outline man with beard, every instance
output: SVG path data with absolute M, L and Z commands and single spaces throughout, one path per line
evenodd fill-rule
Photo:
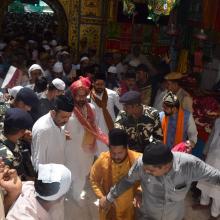
M 192 115 L 193 114 L 186 110 L 184 110 L 180 107 L 180 103 L 176 95 L 175 95 L 171 92 L 169 92 L 164 96 L 163 101 L 163 112 L 160 112 L 160 118 L 162 126 L 164 137 L 163 141 L 167 146 L 171 148 L 178 144 L 182 142 L 185 142 L 187 148 L 187 152 L 191 152 L 197 141 L 197 134 L 198 134 L 194 119 Z
M 114 186 L 113 186 L 108 194 L 100 199 L 100 207 L 108 211 L 114 201 L 121 196 L 138 181 L 140 181 L 142 192 L 142 198 L 140 197 L 137 204 L 140 208 L 141 214 L 140 220 L 183 220 L 184 216 L 184 209 L 185 203 L 184 201 L 193 181 L 205 180 L 218 186 L 220 185 L 220 171 L 210 166 L 194 156 L 185 153 L 177 152 L 172 152 L 170 148 L 160 142 L 155 143 L 151 143 L 145 148 L 144 152 L 133 165 L 126 176 L 125 176 Z
M 73 102 L 68 96 L 61 95 L 56 97 L 54 104 L 53 110 L 52 110 L 47 114 L 43 116 L 37 120 L 33 127 L 32 134 L 32 160 L 35 170 L 38 170 L 38 165 L 41 164 L 51 163 L 64 164 L 65 162 L 64 154 L 66 142 L 66 133 L 62 127 L 67 123 L 74 107 Z
M 101 132 L 97 125 L 96 120 L 95 113 L 93 105 L 88 103 L 87 98 L 90 91 L 89 89 L 91 84 L 88 78 L 80 77 L 80 79 L 76 81 L 71 85 L 70 89 L 72 93 L 74 101 L 75 106 L 72 114 L 69 121 L 66 126 L 66 130 L 70 131 L 71 140 L 67 141 L 66 152 L 66 163 L 67 167 L 71 170 L 73 179 L 74 179 L 71 191 L 70 192 L 70 196 L 74 201 L 73 208 L 75 207 L 74 215 L 80 215 L 79 219 L 84 219 L 82 215 L 86 215 L 84 208 L 83 200 L 84 186 L 86 182 L 86 178 L 88 175 L 93 162 L 96 151 L 96 139 L 100 140 L 107 145 L 108 143 L 107 136 Z M 77 206 L 74 206 L 75 203 Z
M 122 110 L 122 106 L 119 102 L 119 95 L 114 91 L 106 88 L 105 85 L 105 79 L 103 75 L 98 73 L 95 77 L 94 81 L 93 88 L 90 93 L 91 101 L 91 102 L 95 107 L 95 112 L 97 120 L 98 125 L 104 133 L 108 134 L 108 133 L 114 126 L 113 122 L 115 121 L 115 106 L 118 110 Z M 99 141 L 97 141 L 97 155 L 98 155 L 104 151 L 108 151 L 108 149 L 106 145 Z
M 90 174 L 90 179 L 91 185 L 98 199 L 100 199 L 106 196 L 112 186 L 118 182 L 122 177 L 126 176 L 129 170 L 136 160 L 141 154 L 136 152 L 128 150 L 128 137 L 125 131 L 120 129 L 114 128 L 109 133 L 109 151 L 101 154 L 92 167 Z M 138 185 L 134 185 L 134 186 L 124 193 L 120 198 L 116 199 L 115 206 L 106 214 L 103 209 L 99 209 L 99 220 L 134 220 L 134 212 L 133 199 Z

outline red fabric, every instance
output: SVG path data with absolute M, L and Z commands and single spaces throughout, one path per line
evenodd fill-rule
M 71 92 L 74 94 L 76 94 L 77 90 L 81 88 L 85 89 L 85 91 L 86 89 L 88 93 L 91 85 L 91 83 L 88 77 L 82 77 L 81 75 L 80 79 L 72 83 L 72 85 L 70 87 Z
M 182 152 L 186 153 L 187 152 L 187 148 L 186 147 L 185 142 L 180 142 L 182 143 L 178 144 L 172 148 L 172 151 L 175 152 Z
M 87 110 L 87 118 L 85 118 L 77 107 L 76 108 L 75 106 L 73 111 L 75 115 L 83 127 L 88 131 L 94 135 L 97 139 L 101 141 L 105 144 L 108 145 L 108 136 L 101 131 L 99 127 L 96 126 L 95 121 L 95 116 L 93 111 L 90 105 L 88 104 L 86 104 Z

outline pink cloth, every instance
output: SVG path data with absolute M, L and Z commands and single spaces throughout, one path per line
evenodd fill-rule
M 182 152 L 186 153 L 187 152 L 187 148 L 186 147 L 185 142 L 181 142 L 181 143 L 173 147 L 172 150 L 174 152 Z
M 22 191 L 22 192 L 18 199 L 17 199 L 15 203 L 9 211 L 6 217 L 6 220 L 52 220 L 49 215 L 47 211 L 43 208 L 37 200 L 36 197 L 35 193 L 34 182 L 33 181 L 29 181 L 27 182 L 23 182 Z

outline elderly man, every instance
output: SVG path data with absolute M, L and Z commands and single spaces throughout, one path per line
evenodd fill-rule
M 95 112 L 97 120 L 98 125 L 103 132 L 107 134 L 114 127 L 115 115 L 115 106 L 118 110 L 122 110 L 122 106 L 119 102 L 119 98 L 118 93 L 114 91 L 106 88 L 105 85 L 105 78 L 104 76 L 100 74 L 96 74 L 94 79 L 94 83 L 93 88 L 90 93 L 91 102 L 95 107 Z M 98 140 L 97 145 L 97 155 L 104 151 L 108 151 L 108 147 L 104 144 Z
M 193 102 L 192 98 L 189 94 L 189 93 L 184 90 L 181 86 L 180 83 L 183 76 L 181 73 L 175 72 L 173 72 L 166 75 L 165 78 L 167 81 L 167 89 L 172 92 L 177 96 L 180 103 L 180 106 L 185 110 L 190 111 L 188 112 L 193 112 Z
M 40 164 L 39 169 L 38 176 L 35 182 L 29 181 L 27 182 L 23 182 L 22 188 L 22 192 L 13 206 L 9 211 L 6 218 L 8 220 L 19 220 L 23 219 L 34 220 L 64 220 L 63 206 L 60 201 L 63 201 L 64 196 L 68 191 L 70 187 L 71 183 L 71 172 L 64 165 L 58 164 Z
M 56 97 L 54 104 L 54 108 L 47 114 L 38 119 L 34 125 L 32 131 L 32 160 L 35 170 L 38 170 L 38 164 L 54 163 L 65 164 L 65 157 L 66 135 L 63 126 L 67 123 L 74 107 L 73 102 L 68 96 L 61 95 Z
M 97 149 L 96 142 L 97 139 L 107 144 L 108 144 L 106 135 L 103 134 L 97 126 L 94 108 L 94 106 L 88 103 L 87 98 L 88 93 L 89 95 L 90 81 L 86 78 L 82 77 L 77 81 L 76 81 L 71 85 L 70 89 L 72 93 L 74 100 L 75 107 L 69 121 L 66 126 L 66 129 L 70 132 L 71 140 L 68 141 L 66 149 L 67 161 L 66 159 L 67 167 L 70 169 L 75 180 L 73 183 L 72 192 L 72 196 L 76 201 L 80 201 L 80 195 L 82 191 L 88 174 L 94 159 L 95 154 Z
M 131 149 L 139 152 L 143 152 L 146 145 L 150 143 L 153 139 L 162 141 L 163 138 L 161 125 L 159 116 L 159 112 L 155 109 L 151 107 L 147 106 L 141 104 L 141 93 L 134 91 L 129 91 L 120 98 L 120 102 L 124 105 L 124 111 L 120 111 L 117 117 L 114 125 L 116 128 L 120 128 L 124 130 L 128 133 L 129 137 L 128 145 L 130 150 Z
M 199 159 L 189 154 L 177 152 L 172 153 L 170 148 L 159 142 L 157 143 L 151 143 L 145 148 L 144 153 L 133 165 L 126 176 L 118 183 L 113 187 L 111 189 L 107 196 L 102 198 L 100 202 L 101 207 L 103 207 L 107 212 L 111 206 L 111 203 L 123 193 L 133 186 L 136 181 L 140 181 L 142 192 L 142 201 L 141 208 L 142 215 L 140 220 L 147 220 L 151 219 L 158 220 L 164 219 L 165 220 L 183 220 L 184 216 L 184 200 L 190 188 L 192 181 L 205 180 L 216 185 L 220 185 L 220 171 L 210 166 Z
M 125 131 L 120 129 L 114 128 L 109 133 L 109 151 L 102 153 L 93 165 L 90 174 L 90 179 L 91 185 L 98 199 L 100 199 L 105 196 L 106 196 L 112 186 L 119 181 L 122 177 L 126 175 L 133 164 L 140 155 L 139 153 L 129 150 L 127 146 L 128 141 L 128 137 Z M 137 190 L 137 185 L 129 190 L 116 200 L 116 204 L 109 213 L 108 216 L 101 208 L 99 211 L 100 220 L 134 220 L 134 210 L 133 201 L 134 195 Z
M 192 114 L 188 111 L 184 110 L 180 107 L 180 103 L 176 95 L 175 95 L 171 92 L 169 92 L 164 96 L 163 101 L 163 112 L 160 112 L 160 117 L 164 136 L 164 144 L 165 144 L 171 148 L 178 144 L 182 142 L 186 142 L 187 152 L 191 152 L 197 141 L 197 134 L 198 134 L 194 119 L 193 118 Z

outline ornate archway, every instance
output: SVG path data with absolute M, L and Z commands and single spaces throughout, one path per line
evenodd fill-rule
M 66 13 L 62 5 L 59 0 L 43 0 L 45 3 L 49 5 L 54 12 L 56 19 L 58 23 L 58 33 L 61 38 L 66 42 L 68 42 L 68 22 Z M 12 0 L 3 0 L 2 5 L 2 6 L 0 9 L 0 34 L 2 30 L 2 24 L 5 14 L 7 11 L 8 5 L 12 3 L 14 1 Z

